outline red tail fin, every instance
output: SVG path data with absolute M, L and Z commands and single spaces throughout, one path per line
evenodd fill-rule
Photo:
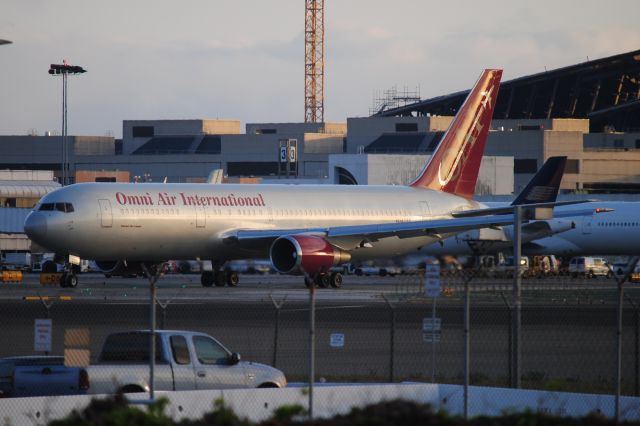
M 424 187 L 454 194 L 469 198 L 473 196 L 483 153 L 498 93 L 502 70 L 485 70 L 471 91 L 446 132 L 436 150 L 418 178 L 410 185 L 416 187 Z

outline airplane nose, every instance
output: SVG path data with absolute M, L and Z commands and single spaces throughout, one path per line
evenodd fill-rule
M 32 240 L 39 242 L 44 238 L 47 232 L 47 225 L 46 218 L 41 212 L 34 211 L 29 214 L 25 220 L 24 226 L 24 230 L 28 237 Z

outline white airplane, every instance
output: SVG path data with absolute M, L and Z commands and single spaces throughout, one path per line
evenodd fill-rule
M 604 202 L 600 201 L 582 204 L 586 211 L 573 217 L 567 207 L 561 206 L 555 208 L 554 215 L 562 218 L 527 223 L 531 232 L 523 234 L 522 255 L 548 255 L 565 256 L 588 255 L 619 255 L 634 256 L 640 252 L 640 202 Z M 419 252 L 425 255 L 475 255 L 513 249 L 513 226 L 508 225 L 498 229 L 483 229 L 464 232 L 444 240 L 439 244 L 425 247 Z M 602 216 L 600 212 L 608 212 Z
M 25 220 L 24 230 L 32 240 L 75 263 L 81 258 L 92 259 L 105 271 L 113 274 L 139 272 L 142 264 L 156 270 L 168 259 L 199 259 L 206 266 L 200 281 L 205 286 L 238 285 L 238 275 L 224 272 L 224 263 L 232 259 L 269 257 L 276 270 L 288 274 L 304 274 L 306 285 L 339 287 L 342 282 L 341 274 L 329 272 L 333 266 L 347 262 L 402 255 L 433 243 L 461 231 L 513 223 L 512 215 L 489 216 L 496 212 L 472 200 L 482 156 L 503 70 L 485 70 L 465 101 L 430 160 L 416 180 L 408 186 L 173 184 L 84 183 L 67 186 L 45 195 Z M 68 261 L 61 285 L 75 287 L 79 282 Z
M 551 254 L 563 256 L 578 255 L 621 255 L 636 256 L 640 251 L 640 202 L 598 202 L 596 207 L 600 210 L 610 210 L 607 214 L 601 215 L 597 214 L 578 217 L 568 217 L 564 219 L 571 219 L 574 225 L 571 229 L 553 236 L 534 240 L 523 245 L 523 253 L 532 255 L 543 254 Z M 595 202 L 581 205 L 588 208 L 596 206 Z M 567 208 L 558 207 L 559 211 Z

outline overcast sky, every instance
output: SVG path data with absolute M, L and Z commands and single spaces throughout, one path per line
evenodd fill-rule
M 0 47 L 0 134 L 26 134 L 33 129 L 41 134 L 48 130 L 61 131 L 62 79 L 46 74 L 50 63 L 68 62 L 83 67 L 89 72 L 69 79 L 69 134 L 121 136 L 123 119 L 170 119 L 203 118 L 237 119 L 243 122 L 302 122 L 304 117 L 304 0 L 233 1 L 215 0 L 108 0 L 3 0 L 0 9 L 0 37 L 14 42 Z M 421 0 L 325 0 L 325 121 L 345 121 L 347 117 L 367 116 L 375 93 L 393 87 L 420 88 L 422 99 L 469 88 L 485 67 L 504 67 L 504 80 L 640 48 L 637 0 L 538 0 L 530 2 L 507 0 L 481 0 L 437 1 Z

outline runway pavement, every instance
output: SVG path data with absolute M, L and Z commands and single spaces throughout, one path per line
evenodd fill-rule
M 433 345 L 423 340 L 423 319 L 431 316 L 432 299 L 424 298 L 421 279 L 414 277 L 347 277 L 341 290 L 317 289 L 316 363 L 318 376 L 333 380 L 431 380 Z M 308 364 L 309 293 L 298 277 L 271 275 L 242 276 L 240 287 L 202 288 L 198 275 L 166 275 L 158 284 L 158 322 L 158 327 L 205 331 L 247 359 L 275 365 L 283 370 L 291 380 L 304 379 Z M 562 382 L 583 390 L 612 390 L 615 360 L 616 288 L 614 280 L 535 280 L 525 280 L 522 323 L 523 377 L 538 383 Z M 148 284 L 145 279 L 105 278 L 98 274 L 82 274 L 80 288 L 42 287 L 35 276 L 27 275 L 24 284 L 3 284 L 0 290 L 0 356 L 33 354 L 33 319 L 50 317 L 53 321 L 53 353 L 63 354 L 64 331 L 69 328 L 90 328 L 92 360 L 97 359 L 102 340 L 110 332 L 149 327 Z M 475 280 L 473 285 L 471 331 L 472 374 L 474 383 L 506 385 L 508 381 L 508 359 L 510 314 L 509 305 L 511 284 L 509 280 Z M 464 338 L 461 282 L 447 279 L 445 285 L 452 289 L 448 296 L 438 298 L 436 314 L 442 321 L 441 341 L 435 345 L 435 369 L 438 381 L 459 382 L 462 376 Z M 636 378 L 637 314 L 629 301 L 626 306 L 623 350 L 625 389 L 633 390 Z M 344 347 L 331 346 L 331 334 L 343 334 Z M 629 287 L 627 294 L 630 301 L 640 300 L 637 288 Z M 284 304 L 278 312 L 273 301 Z

